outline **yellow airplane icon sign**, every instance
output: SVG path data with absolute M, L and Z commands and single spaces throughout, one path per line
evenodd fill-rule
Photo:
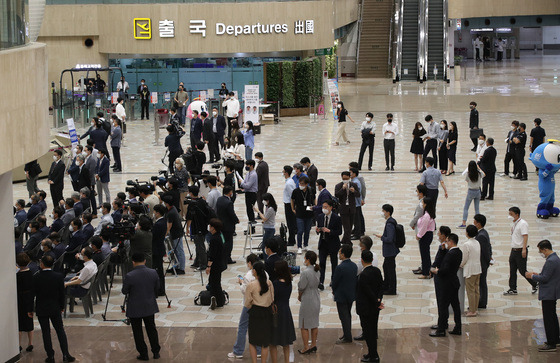
M 147 40 L 151 39 L 152 35 L 151 20 L 150 18 L 135 18 L 133 19 L 134 29 L 134 38 L 137 39 L 142 39 Z

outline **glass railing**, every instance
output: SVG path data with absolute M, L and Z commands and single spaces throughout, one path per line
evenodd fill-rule
M 45 4 L 50 5 L 80 4 L 146 4 L 169 3 L 233 3 L 256 2 L 261 2 L 266 1 L 270 2 L 305 1 L 313 1 L 311 0 L 154 0 L 86 0 L 47 0 Z
M 27 0 L 0 0 L 0 50 L 22 45 L 26 44 L 26 16 Z

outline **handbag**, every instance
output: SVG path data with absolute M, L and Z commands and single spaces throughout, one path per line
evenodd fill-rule
M 272 314 L 272 326 L 273 328 L 277 328 L 278 326 L 278 309 L 276 304 L 274 302 L 271 306 Z
M 471 129 L 470 132 L 470 138 L 473 139 L 478 139 L 479 136 L 483 134 L 483 129 L 481 128 L 477 128 L 479 129 Z

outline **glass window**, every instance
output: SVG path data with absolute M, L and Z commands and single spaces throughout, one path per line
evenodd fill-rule
M 0 0 L 0 49 L 4 49 L 25 44 L 26 40 L 26 15 L 27 1 L 23 0 Z

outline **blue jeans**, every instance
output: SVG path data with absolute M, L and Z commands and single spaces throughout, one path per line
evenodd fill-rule
M 252 159 L 253 148 L 248 146 L 245 146 L 245 160 L 252 160 L 253 158 Z
M 463 220 L 466 221 L 468 217 L 468 211 L 471 203 L 474 199 L 475 214 L 479 214 L 479 205 L 481 196 L 481 192 L 480 189 L 468 189 L 468 193 L 467 194 L 463 211 Z
M 302 238 L 303 236 L 304 240 L 303 246 L 306 247 L 308 246 L 309 236 L 312 223 L 312 218 L 296 218 L 297 226 L 297 244 L 298 248 L 302 248 Z
M 263 228 L 264 232 L 262 242 L 262 247 L 263 253 L 267 254 L 264 252 L 265 248 L 265 244 L 267 240 L 275 236 L 275 228 Z
M 240 356 L 243 355 L 245 349 L 247 333 L 248 329 L 248 323 L 249 317 L 248 310 L 244 305 L 240 317 L 238 327 L 237 338 L 235 344 L 233 348 L 233 353 Z M 261 353 L 261 347 L 256 347 L 257 351 L 257 355 Z
M 178 265 L 174 267 L 181 270 L 185 270 L 185 262 L 186 262 L 183 244 L 183 240 L 181 236 L 179 239 L 176 239 L 172 240 L 172 246 L 178 262 Z

